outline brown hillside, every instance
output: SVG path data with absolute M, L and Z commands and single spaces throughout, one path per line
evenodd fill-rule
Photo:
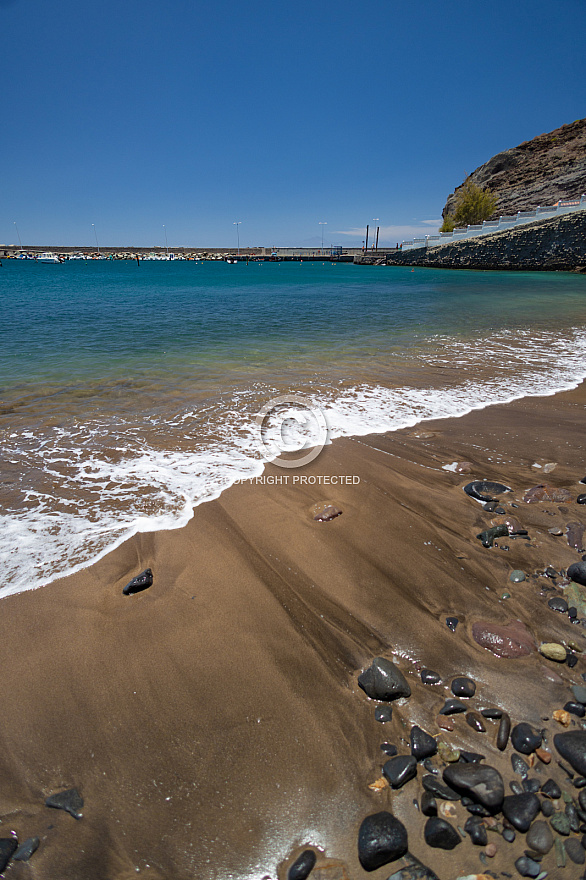
M 552 204 L 559 200 L 576 198 L 586 191 L 586 119 L 580 119 L 496 155 L 469 175 L 472 181 L 483 188 L 488 186 L 498 199 L 497 209 L 494 216 L 514 214 L 519 211 Z M 458 187 L 448 198 L 442 213 L 444 217 L 455 210 L 455 199 L 461 187 Z

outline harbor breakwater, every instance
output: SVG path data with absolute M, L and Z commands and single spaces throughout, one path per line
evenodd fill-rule
M 492 234 L 429 248 L 425 247 L 389 254 L 385 258 L 385 265 L 416 266 L 456 269 L 555 270 L 559 271 L 586 270 L 586 210 L 534 222 L 518 228 L 499 231 Z M 358 262 L 376 262 L 373 260 L 359 259 Z

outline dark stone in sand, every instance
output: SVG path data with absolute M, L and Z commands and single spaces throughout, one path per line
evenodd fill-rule
M 540 790 L 542 795 L 552 799 L 559 799 L 562 793 L 560 788 L 557 782 L 553 779 L 549 778 L 542 786 Z
M 435 797 L 431 792 L 424 790 L 421 797 L 421 803 L 420 805 L 422 814 L 428 817 L 437 815 L 437 803 Z
M 521 784 L 514 780 L 509 782 L 509 786 L 514 795 L 518 795 L 523 794 L 524 790 Z
M 387 743 L 383 743 L 380 747 L 382 751 L 390 757 L 397 755 L 397 747 L 393 744 Z
M 400 670 L 391 661 L 381 657 L 375 657 L 371 665 L 358 678 L 358 683 L 368 696 L 375 700 L 386 701 L 391 701 L 401 697 L 408 697 L 412 694 L 410 687 Z
M 522 622 L 516 620 L 507 625 L 492 623 L 480 620 L 474 623 L 472 627 L 472 636 L 477 643 L 497 656 L 510 659 L 531 654 L 535 648 L 535 643 L 530 633 Z
M 500 773 L 494 768 L 488 765 L 475 763 L 469 764 L 457 763 L 447 766 L 443 772 L 444 782 L 456 790 L 464 792 L 487 809 L 494 811 L 500 808 L 504 797 L 504 784 Z
M 422 683 L 427 684 L 433 685 L 437 684 L 441 684 L 441 677 L 435 672 L 427 668 L 423 668 L 420 674 Z
M 527 778 L 527 777 L 522 780 L 523 791 L 531 793 L 536 793 L 540 791 L 541 785 L 540 781 L 536 778 Z
M 375 710 L 375 720 L 382 723 L 388 722 L 392 720 L 392 706 L 385 706 L 381 707 L 377 707 Z
M 502 718 L 503 714 L 503 710 L 496 708 L 486 708 L 482 709 L 480 714 L 484 717 L 488 719 L 495 720 Z
M 486 826 L 481 818 L 470 816 L 467 820 L 464 826 L 464 830 L 470 837 L 472 844 L 479 846 L 486 846 L 488 842 L 487 831 Z
M 399 788 L 416 776 L 417 772 L 417 761 L 415 757 L 402 755 L 394 757 L 387 761 L 382 768 L 383 775 L 388 781 L 393 789 Z
M 446 624 L 451 631 L 455 632 L 459 622 L 458 618 L 454 617 L 447 617 L 446 620 Z
M 585 813 L 586 811 L 586 790 L 581 790 L 578 795 L 578 799 L 580 807 Z
M 517 773 L 523 778 L 528 776 L 529 770 L 529 766 L 519 754 L 513 753 L 511 756 L 511 761 L 513 772 Z
M 571 564 L 566 572 L 568 576 L 572 581 L 586 587 L 586 562 L 581 561 Z
M 494 501 L 490 501 L 483 504 L 483 510 L 484 510 L 491 513 L 495 511 L 498 506 L 498 502 Z
M 528 847 L 538 853 L 545 855 L 550 851 L 554 843 L 554 838 L 549 825 L 544 820 L 538 820 L 532 824 L 527 834 L 526 841 Z
M 476 691 L 476 685 L 474 681 L 467 677 L 457 677 L 452 681 L 451 686 L 452 693 L 457 697 L 462 697 L 469 698 L 473 697 Z
M 467 763 L 478 763 L 485 759 L 484 755 L 477 753 L 470 752 L 465 750 L 460 750 L 460 761 Z
M 314 513 L 313 520 L 319 522 L 328 522 L 342 514 L 342 510 L 331 505 L 316 505 L 312 511 Z
M 71 814 L 74 818 L 78 820 L 82 818 L 81 810 L 84 805 L 84 800 L 77 790 L 74 788 L 69 790 L 63 791 L 50 796 L 45 800 L 45 805 L 52 808 L 61 809 Z
M 507 537 L 509 533 L 507 525 L 499 525 L 483 531 L 476 536 L 482 542 L 483 546 L 489 548 L 493 546 L 495 539 L 502 537 Z
M 564 710 L 578 717 L 583 718 L 586 714 L 586 708 L 582 704 L 575 701 L 569 701 L 563 706 Z
M 544 484 L 540 484 L 527 491 L 523 499 L 525 503 L 532 503 L 545 501 L 557 503 L 565 503 L 571 500 L 572 496 L 568 490 L 561 488 L 560 489 Z
M 541 873 L 542 869 L 540 863 L 524 855 L 517 859 L 515 863 L 515 867 L 520 875 L 523 877 L 535 878 Z
M 577 663 L 577 657 L 575 654 L 570 653 L 567 655 L 566 664 L 570 667 L 568 668 L 573 668 Z
M 19 845 L 13 857 L 13 861 L 28 861 L 40 845 L 40 839 L 37 837 L 32 837 L 27 839 Z
M 586 494 L 583 493 L 578 496 L 577 499 L 576 498 L 578 504 L 586 504 Z
M 460 800 L 461 795 L 450 786 L 444 783 L 434 776 L 430 774 L 423 777 L 421 781 L 424 789 L 436 797 L 443 800 L 456 801 Z
M 547 567 L 546 567 L 544 571 L 544 575 L 549 578 L 556 578 L 558 577 L 558 573 L 553 567 L 549 566 Z
M 491 495 L 499 495 L 512 490 L 509 487 L 498 482 L 486 481 L 472 481 L 462 488 L 466 494 L 475 499 L 487 503 L 494 501 Z
M 306 880 L 316 863 L 317 859 L 316 853 L 313 850 L 307 849 L 299 855 L 295 861 L 290 867 L 287 874 L 287 880 Z
M 466 810 L 472 815 L 482 817 L 487 817 L 491 815 L 490 811 L 480 804 L 471 802 L 471 803 L 466 805 Z
M 574 770 L 581 775 L 586 775 L 586 730 L 576 730 L 556 734 L 554 737 L 554 744 L 561 757 L 568 761 Z
M 567 855 L 574 864 L 581 865 L 585 864 L 586 860 L 586 853 L 580 841 L 576 838 L 568 838 L 564 843 L 564 847 Z
M 478 732 L 486 732 L 486 728 L 480 716 L 476 713 L 472 712 L 468 712 L 466 715 L 466 723 L 474 730 Z
M 124 587 L 123 592 L 124 595 L 131 595 L 142 591 L 152 586 L 153 582 L 153 576 L 151 568 L 148 568 L 135 577 Z
M 554 805 L 551 800 L 547 800 L 542 802 L 541 806 L 541 810 L 542 814 L 546 817 L 550 817 L 554 812 Z
M 526 722 L 521 722 L 512 729 L 511 736 L 511 741 L 513 746 L 517 751 L 527 755 L 532 753 L 541 746 L 542 740 L 541 733 L 537 732 Z
M 568 615 L 572 621 L 576 619 L 578 614 L 578 612 L 576 606 L 570 606 L 568 609 Z
M 579 552 L 584 551 L 584 538 L 585 526 L 580 522 L 572 522 L 567 524 L 566 529 L 568 545 Z
M 564 598 L 559 596 L 555 596 L 548 600 L 548 606 L 553 610 L 562 613 L 566 613 L 568 610 L 568 602 Z
M 358 854 L 361 865 L 367 871 L 372 871 L 401 857 L 408 851 L 408 838 L 407 831 L 403 823 L 387 811 L 382 811 L 366 817 L 361 824 L 358 839 Z
M 415 757 L 417 761 L 430 757 L 437 752 L 437 741 L 429 734 L 416 725 L 411 728 L 410 737 L 411 754 Z
M 439 880 L 436 874 L 429 868 L 424 865 L 410 853 L 407 853 L 403 859 L 410 863 L 389 876 L 388 880 Z
M 18 842 L 16 838 L 0 838 L 0 873 L 3 872 L 9 863 L 14 853 L 18 846 Z
M 467 706 L 458 700 L 450 698 L 446 700 L 444 705 L 439 714 L 442 715 L 449 715 L 461 713 L 467 711 Z
M 439 768 L 434 765 L 430 758 L 428 758 L 423 761 L 423 767 L 430 773 L 436 776 L 440 775 L 439 774 Z
M 500 751 L 504 751 L 508 743 L 511 726 L 510 716 L 505 712 L 502 716 L 500 721 L 496 739 L 496 746 Z
M 528 831 L 533 821 L 540 811 L 540 802 L 538 797 L 533 793 L 525 793 L 518 795 L 512 795 L 505 797 L 502 806 L 502 812 L 505 818 L 519 831 L 523 833 Z
M 454 827 L 445 820 L 438 817 L 430 817 L 427 821 L 424 830 L 424 834 L 425 842 L 431 847 L 451 850 L 463 841 Z

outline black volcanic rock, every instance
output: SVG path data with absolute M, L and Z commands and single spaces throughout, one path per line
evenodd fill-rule
M 451 690 L 455 697 L 460 697 L 469 698 L 473 697 L 476 691 L 476 685 L 474 681 L 467 677 L 456 677 L 451 684 Z
M 415 757 L 411 756 L 397 756 L 388 760 L 382 768 L 384 777 L 387 779 L 393 789 L 399 788 L 416 776 L 417 770 L 417 761 Z
M 381 701 L 391 701 L 401 697 L 408 697 L 412 694 L 410 687 L 402 673 L 395 664 L 385 658 L 376 657 L 369 668 L 362 672 L 358 679 L 358 684 L 370 698 Z
M 573 769 L 582 776 L 586 775 L 586 730 L 572 730 L 554 735 L 554 744 L 561 757 L 568 761 Z
M 445 820 L 438 817 L 430 817 L 427 821 L 424 830 L 424 834 L 425 842 L 431 847 L 451 850 L 463 841 L 454 827 Z
M 527 832 L 540 810 L 540 802 L 538 797 L 533 793 L 522 793 L 524 794 L 512 795 L 505 797 L 502 806 L 502 811 L 505 818 L 519 831 L 523 833 Z
M 3 872 L 8 865 L 12 857 L 18 846 L 18 842 L 16 838 L 0 838 L 0 872 Z
M 372 871 L 401 857 L 408 851 L 408 838 L 407 831 L 403 823 L 386 810 L 365 817 L 361 825 L 358 838 L 358 854 L 361 865 L 367 871 Z
M 313 850 L 307 849 L 299 855 L 295 861 L 290 867 L 287 874 L 287 880 L 307 880 L 316 862 L 317 858 L 315 853 Z
M 45 801 L 45 805 L 52 808 L 61 809 L 71 814 L 74 818 L 78 820 L 82 818 L 81 810 L 84 805 L 84 800 L 77 790 L 75 788 L 57 793 L 48 797 Z
M 541 734 L 537 732 L 526 722 L 522 722 L 514 727 L 511 733 L 511 741 L 514 748 L 523 754 L 529 755 L 541 746 L 542 738 Z
M 429 734 L 416 725 L 411 728 L 410 738 L 411 754 L 419 761 L 432 756 L 437 753 L 437 741 Z
M 500 773 L 494 768 L 488 765 L 476 763 L 458 763 L 447 766 L 443 772 L 443 779 L 446 784 L 458 791 L 463 791 L 474 800 L 489 810 L 495 811 L 500 808 L 504 798 L 504 784 Z
M 153 583 L 153 574 L 151 569 L 147 568 L 128 583 L 126 585 L 123 590 L 123 595 L 132 595 L 147 589 L 151 587 Z
M 586 587 L 586 562 L 581 561 L 571 564 L 567 570 L 567 575 L 572 581 Z

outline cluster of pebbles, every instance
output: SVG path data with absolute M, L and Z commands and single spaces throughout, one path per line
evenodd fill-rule
M 13 836 L 0 839 L 0 875 L 4 872 L 11 861 L 17 861 L 26 862 L 32 857 L 39 847 L 41 840 L 37 837 L 31 837 L 19 844 L 17 837 Z M 82 818 L 81 810 L 84 804 L 83 799 L 77 789 L 73 788 L 50 795 L 45 801 L 45 806 L 56 809 L 64 810 L 78 820 Z
M 388 809 L 365 816 L 358 833 L 358 859 L 367 873 L 395 862 L 386 880 L 439 880 L 434 868 L 433 852 L 468 845 L 469 873 L 458 871 L 440 880 L 484 880 L 502 878 L 586 877 L 586 786 L 586 674 L 575 669 L 583 649 L 584 633 L 579 629 L 575 638 L 559 642 L 542 642 L 537 649 L 552 665 L 547 678 L 558 685 L 563 704 L 544 717 L 540 729 L 521 719 L 512 719 L 502 707 L 490 705 L 477 692 L 477 683 L 467 676 L 456 676 L 450 683 L 450 694 L 435 719 L 436 730 L 430 732 L 413 723 L 408 738 L 401 732 L 398 745 L 384 741 L 382 775 L 369 786 L 374 792 L 411 793 L 422 827 L 408 827 Z M 542 594 L 555 593 L 546 602 L 553 613 L 567 615 L 568 623 L 586 625 L 586 555 L 567 569 L 544 568 L 528 575 L 517 568 L 509 574 L 510 585 L 539 580 Z M 392 721 L 394 700 L 407 710 L 412 691 L 408 678 L 394 661 L 379 656 L 358 676 L 358 684 L 375 705 L 375 719 L 384 724 Z M 529 534 L 495 496 L 512 491 L 506 485 L 477 480 L 463 488 L 469 496 L 482 504 L 485 511 L 501 519 L 477 535 L 485 548 L 509 549 L 502 539 L 532 541 Z M 512 658 L 534 653 L 536 646 L 532 634 L 518 619 L 505 626 L 478 621 L 471 627 L 474 640 L 498 656 Z M 527 491 L 522 502 L 567 504 L 573 500 L 570 491 L 541 484 Z M 287 880 L 306 880 L 319 865 L 314 849 L 305 849 L 288 869 Z M 478 736 L 478 751 L 468 751 L 449 741 L 459 718 Z M 565 531 L 569 547 L 583 553 L 584 524 L 571 521 Z M 409 851 L 409 835 L 419 841 L 422 836 L 429 850 L 428 866 Z M 419 673 L 421 684 L 432 689 L 445 684 L 440 674 L 424 667 Z M 572 670 L 573 682 L 565 682 L 553 669 L 562 663 Z M 459 623 L 458 617 L 446 617 L 446 626 L 454 633 Z M 565 530 L 556 527 L 547 530 L 552 536 L 561 537 Z M 503 772 L 503 755 L 510 755 L 509 773 Z M 586 494 L 579 494 L 576 503 L 586 504 Z M 499 864 L 500 874 L 490 867 Z M 506 591 L 499 598 L 511 598 Z

